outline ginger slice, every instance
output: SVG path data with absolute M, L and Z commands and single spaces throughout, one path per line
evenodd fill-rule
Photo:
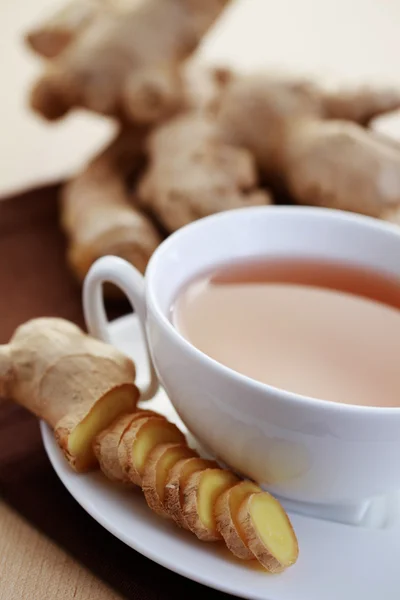
M 132 423 L 147 416 L 160 416 L 153 411 L 139 410 L 139 411 L 122 415 L 115 420 L 103 431 L 95 437 L 93 444 L 94 453 L 99 463 L 101 469 L 105 476 L 112 481 L 127 484 L 133 484 L 122 469 L 118 457 L 118 447 L 123 434 Z
M 183 489 L 189 476 L 193 473 L 209 468 L 213 468 L 219 466 L 214 461 L 198 458 L 187 458 L 179 461 L 174 465 L 168 475 L 165 486 L 164 505 L 166 511 L 179 527 L 189 529 L 186 522 L 183 512 Z
M 93 440 L 98 434 L 120 415 L 128 412 L 132 410 L 132 390 L 130 385 L 125 384 L 109 392 L 99 400 L 86 417 L 69 433 L 67 425 L 61 426 L 55 431 L 56 439 L 77 471 L 86 471 L 96 466 L 96 458 L 93 449 Z M 137 398 L 139 398 L 139 392 L 137 392 Z
M 244 560 L 250 560 L 255 559 L 254 555 L 248 547 L 246 541 L 242 528 L 238 520 L 238 515 L 240 507 L 246 498 L 253 493 L 261 492 L 260 487 L 249 480 L 245 480 L 232 487 L 227 490 L 218 498 L 215 510 L 218 530 L 221 534 L 229 550 L 237 557 Z
M 134 483 L 141 486 L 146 461 L 152 450 L 159 444 L 168 443 L 185 444 L 185 438 L 181 431 L 173 424 L 169 422 L 163 417 L 147 417 L 140 419 L 132 424 L 124 433 L 121 439 L 118 449 L 118 455 L 120 464 L 124 472 L 130 479 Z
M 238 520 L 242 528 L 247 545 L 261 564 L 269 571 L 273 573 L 279 573 L 296 562 L 299 552 L 297 539 L 288 516 L 278 500 L 265 491 L 252 494 L 246 498 L 239 509 Z
M 222 538 L 222 534 L 218 531 L 215 513 L 215 505 L 219 497 L 223 492 L 237 483 L 238 479 L 234 474 L 226 470 L 212 468 L 197 472 L 189 476 L 183 488 L 183 514 L 189 529 L 196 534 L 198 538 L 204 541 L 214 541 Z
M 169 516 L 164 506 L 165 491 L 165 487 L 168 476 L 171 469 L 178 461 L 191 458 L 196 457 L 197 453 L 186 445 L 169 443 L 157 445 L 151 452 L 147 459 L 145 464 L 142 482 L 142 489 L 149 507 L 155 512 L 161 516 L 167 517 Z

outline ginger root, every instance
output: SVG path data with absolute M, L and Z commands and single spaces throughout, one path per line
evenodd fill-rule
M 274 78 L 263 75 L 233 77 L 227 84 L 219 104 L 219 121 L 223 137 L 227 142 L 247 148 L 252 154 L 267 179 L 273 183 L 284 186 L 294 201 L 300 204 L 322 206 L 357 212 L 379 218 L 384 211 L 400 204 L 400 151 L 391 144 L 363 127 L 375 116 L 400 108 L 400 92 L 380 90 L 358 90 L 334 93 L 322 91 L 307 83 Z
M 109 3 L 104 0 L 71 0 L 66 5 L 52 14 L 44 21 L 39 25 L 28 32 L 25 39 L 30 48 L 44 58 L 51 59 L 57 56 L 90 24 L 100 11 L 109 9 Z
M 245 499 L 239 510 L 238 518 L 244 534 L 246 543 L 259 562 L 269 571 L 273 573 L 279 573 L 296 562 L 299 553 L 297 539 L 287 515 L 278 501 L 266 491 L 252 494 Z
M 98 17 L 116 14 L 122 15 L 133 8 L 140 0 L 70 0 L 66 4 L 51 14 L 37 26 L 31 29 L 25 36 L 25 40 L 29 47 L 40 56 L 47 59 L 53 59 L 58 56 Z
M 388 88 L 378 89 L 371 87 L 360 86 L 352 89 L 323 90 L 323 89 L 317 91 L 321 99 L 324 112 L 327 118 L 354 122 L 365 127 L 369 126 L 374 119 L 382 115 L 400 109 L 400 91 Z
M 68 261 L 77 278 L 82 281 L 93 262 L 99 257 L 109 254 L 113 254 L 125 259 L 143 273 L 152 254 L 162 240 L 162 236 L 152 221 L 129 201 L 126 180 L 131 175 L 140 168 L 143 157 L 142 147 L 145 134 L 144 129 L 128 128 L 122 130 L 115 140 L 79 174 L 63 188 L 61 202 L 61 221 L 69 242 L 67 254 Z
M 247 150 L 224 143 L 219 137 L 217 122 L 212 117 L 194 110 L 176 117 L 155 129 L 148 140 L 149 166 L 138 187 L 138 200 L 145 209 L 152 213 L 168 232 L 172 232 L 197 219 L 225 210 L 242 207 L 269 204 L 271 200 L 268 193 L 259 189 L 256 169 L 252 156 Z
M 253 482 L 246 480 L 235 485 L 224 492 L 218 499 L 216 503 L 215 510 L 218 531 L 220 532 L 228 548 L 234 555 L 243 560 L 253 560 L 255 556 L 248 547 L 244 533 L 238 519 L 239 510 L 243 502 L 253 493 L 261 492 L 261 489 Z
M 32 90 L 30 105 L 46 119 L 57 119 L 65 115 L 72 107 L 83 107 L 102 114 L 120 117 L 138 123 L 152 123 L 170 114 L 181 106 L 183 93 L 181 65 L 194 52 L 204 35 L 230 0 L 142 0 L 123 10 L 97 11 L 77 33 L 73 35 L 61 53 L 53 50 L 54 59 Z
M 140 394 L 135 385 L 135 366 L 131 360 L 113 347 L 86 335 L 75 325 L 62 319 L 50 318 L 40 318 L 27 322 L 16 330 L 9 343 L 0 347 L 0 394 L 12 399 L 48 423 L 54 430 L 56 439 L 71 466 L 78 471 L 86 471 L 95 466 L 96 461 L 92 448 L 92 442 L 95 436 L 109 425 L 118 415 L 134 411 Z

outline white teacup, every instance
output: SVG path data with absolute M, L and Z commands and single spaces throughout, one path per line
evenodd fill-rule
M 281 498 L 296 502 L 298 506 L 343 520 L 357 520 L 367 499 L 400 489 L 400 408 L 375 408 L 329 402 L 305 397 L 255 381 L 216 362 L 191 345 L 172 325 L 169 316 L 171 305 L 182 285 L 198 273 L 225 261 L 262 256 L 309 257 L 351 262 L 400 277 L 400 229 L 377 220 L 338 211 L 300 207 L 256 207 L 225 212 L 198 221 L 183 228 L 165 240 L 153 255 L 144 278 L 128 263 L 116 257 L 105 257 L 95 263 L 87 276 L 84 287 L 84 309 L 89 332 L 107 341 L 107 326 L 102 300 L 101 284 L 107 280 L 119 286 L 130 299 L 146 333 L 148 345 L 157 376 L 183 421 L 209 453 L 238 472 L 253 479 Z M 143 396 L 149 397 L 156 391 L 158 383 L 153 370 L 152 381 Z

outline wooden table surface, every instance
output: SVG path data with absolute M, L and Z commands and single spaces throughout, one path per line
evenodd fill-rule
M 0 599 L 5 600 L 117 600 L 122 597 L 117 594 L 57 546 L 32 527 L 4 503 L 0 501 Z

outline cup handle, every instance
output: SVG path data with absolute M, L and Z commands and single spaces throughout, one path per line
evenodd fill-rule
M 106 282 L 112 283 L 121 289 L 126 296 L 138 316 L 145 346 L 149 366 L 150 380 L 144 389 L 141 389 L 141 400 L 148 400 L 154 396 L 159 388 L 159 384 L 151 358 L 145 324 L 146 320 L 146 311 L 144 279 L 140 272 L 128 262 L 118 257 L 112 256 L 106 256 L 97 260 L 90 268 L 85 279 L 83 287 L 83 308 L 86 325 L 89 333 L 93 336 L 106 342 L 111 342 L 108 330 L 108 322 L 104 306 L 102 285 Z

